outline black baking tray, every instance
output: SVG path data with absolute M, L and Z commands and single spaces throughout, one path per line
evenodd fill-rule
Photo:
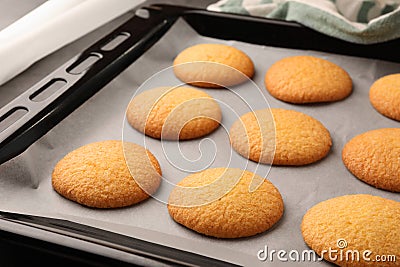
M 235 40 L 262 45 L 298 49 L 314 50 L 338 54 L 400 62 L 400 54 L 397 50 L 400 46 L 400 39 L 378 44 L 366 45 L 351 43 L 324 35 L 296 23 L 247 16 L 212 12 L 200 9 L 168 5 L 153 5 L 145 8 L 135 16 L 118 28 L 66 63 L 5 106 L 0 111 L 0 165 L 21 153 L 102 88 L 137 59 L 159 40 L 178 19 L 182 18 L 201 35 L 228 40 Z M 226 266 L 230 263 L 171 248 L 69 221 L 14 213 L 0 212 L 0 219 L 15 223 L 104 246 L 168 264 L 188 266 Z M 37 97 L 56 84 L 63 84 L 55 93 L 46 99 L 38 102 Z M 103 47 L 119 36 L 125 36 L 124 41 L 113 49 L 106 52 Z M 98 60 L 86 69 L 77 71 L 89 58 Z

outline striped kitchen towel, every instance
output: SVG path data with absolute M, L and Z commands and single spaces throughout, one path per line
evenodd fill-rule
M 208 10 L 214 11 L 236 13 L 297 22 L 322 33 L 351 42 L 365 44 L 377 43 L 400 38 L 400 0 L 222 0 L 208 6 Z

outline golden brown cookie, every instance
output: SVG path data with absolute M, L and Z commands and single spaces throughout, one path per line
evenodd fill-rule
M 125 142 L 124 144 L 120 141 L 103 141 L 86 145 L 71 152 L 58 162 L 54 169 L 52 176 L 52 186 L 59 194 L 71 200 L 86 206 L 98 208 L 114 208 L 128 206 L 142 201 L 146 199 L 158 189 L 161 179 L 161 169 L 155 157 L 146 149 L 136 144 Z M 124 156 L 125 151 L 126 162 Z
M 216 88 L 232 86 L 246 81 L 254 75 L 254 65 L 251 59 L 243 52 L 231 46 L 220 44 L 199 44 L 190 47 L 182 51 L 174 60 L 174 72 L 177 77 L 184 82 L 196 86 L 210 88 Z
M 370 195 L 347 195 L 326 200 L 320 203 L 308 210 L 303 219 L 301 226 L 303 237 L 307 245 L 311 248 L 319 255 L 323 255 L 324 259 L 340 266 L 357 267 L 378 266 L 382 267 L 389 266 L 400 266 L 400 227 L 400 202 Z M 389 254 L 396 258 L 396 262 L 384 261 L 377 261 L 384 256 L 387 261 Z M 359 254 L 359 260 L 356 259 Z
M 343 69 L 337 65 L 329 61 L 319 58 L 311 56 L 293 56 L 278 61 L 272 65 L 266 73 L 265 80 L 265 86 L 272 96 L 285 102 L 302 104 L 305 103 L 328 102 L 340 100 L 346 98 L 352 92 L 352 81 L 348 73 Z
M 385 116 L 395 120 L 400 121 L 400 74 L 393 74 L 381 78 L 372 85 L 370 89 L 369 96 L 371 103 L 376 110 Z
M 133 128 L 154 138 L 159 138 L 173 140 L 184 140 L 197 138 L 208 134 L 215 130 L 219 125 L 222 116 L 220 108 L 217 102 L 209 95 L 203 91 L 187 87 L 161 87 L 145 91 L 133 98 L 128 107 L 126 114 L 128 122 Z
M 291 110 L 279 109 L 272 108 L 251 112 L 244 115 L 231 126 L 230 133 L 230 139 L 232 147 L 241 155 L 254 161 L 264 163 L 272 163 L 274 165 L 306 165 L 317 161 L 325 157 L 328 153 L 332 144 L 331 138 L 328 130 L 317 120 L 303 113 Z M 275 148 L 275 155 L 273 154 Z
M 284 206 L 282 198 L 276 187 L 266 179 L 250 172 L 238 169 L 220 168 L 216 168 L 189 175 L 180 182 L 179 182 L 170 195 L 168 209 L 171 216 L 175 221 L 197 232 L 210 236 L 221 238 L 236 238 L 250 236 L 266 231 L 274 225 L 281 217 L 283 213 Z M 260 186 L 255 190 L 249 193 L 249 188 L 252 180 L 256 180 Z
M 361 180 L 375 187 L 387 190 L 389 191 L 400 192 L 400 128 L 385 128 L 371 131 L 358 135 L 349 141 L 344 147 L 342 153 L 342 158 L 345 165 L 351 173 Z

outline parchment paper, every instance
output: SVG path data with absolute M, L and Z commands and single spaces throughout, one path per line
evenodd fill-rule
M 254 45 L 233 41 L 224 41 L 200 36 L 183 21 L 179 20 L 173 27 L 160 41 L 125 71 L 20 156 L 0 166 L 0 210 L 67 219 L 178 248 L 247 266 L 276 266 L 282 264 L 276 260 L 272 263 L 257 260 L 257 252 L 267 245 L 269 249 L 297 250 L 300 252 L 308 248 L 303 241 L 300 229 L 302 217 L 309 208 L 321 201 L 334 197 L 349 194 L 366 193 L 400 201 L 400 195 L 374 188 L 360 181 L 348 172 L 341 160 L 341 151 L 345 143 L 356 135 L 372 129 L 388 127 L 399 127 L 400 124 L 381 115 L 372 108 L 368 97 L 369 87 L 376 79 L 388 74 L 400 72 L 400 64 L 309 51 L 293 50 Z M 56 193 L 51 186 L 51 175 L 53 167 L 65 154 L 85 144 L 101 140 L 122 139 L 122 133 L 125 109 L 135 91 L 145 80 L 157 72 L 171 65 L 176 55 L 185 48 L 198 43 L 225 43 L 241 49 L 251 57 L 255 64 L 256 74 L 253 80 L 263 90 L 255 92 L 254 87 L 248 83 L 238 86 L 237 91 L 249 88 L 247 98 L 251 103 L 256 103 L 261 91 L 271 106 L 301 111 L 321 121 L 332 135 L 333 145 L 328 157 L 317 163 L 301 167 L 273 167 L 267 177 L 281 192 L 285 206 L 284 216 L 271 230 L 253 237 L 234 240 L 221 240 L 200 235 L 177 224 L 170 218 L 165 204 L 152 199 L 131 207 L 111 210 L 90 209 L 65 199 Z M 271 64 L 284 57 L 304 54 L 318 56 L 329 60 L 345 68 L 353 78 L 354 92 L 343 101 L 314 105 L 290 105 L 275 99 L 268 94 L 263 85 L 264 74 Z M 154 149 L 165 174 L 170 172 L 169 162 Z M 175 85 L 180 82 L 172 75 L 158 82 L 164 86 Z M 330 266 L 325 262 L 291 262 L 297 266 Z M 206 90 L 217 99 L 223 97 L 224 90 Z M 224 131 L 218 130 L 209 137 L 217 139 Z M 246 160 L 235 154 L 233 163 Z M 230 120 L 226 117 L 226 126 L 230 127 Z M 183 173 L 181 177 L 173 177 L 178 181 L 184 177 Z M 197 147 L 198 139 L 192 142 Z

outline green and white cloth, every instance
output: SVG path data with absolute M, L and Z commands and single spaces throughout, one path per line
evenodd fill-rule
M 368 44 L 377 43 L 400 38 L 400 0 L 222 0 L 209 6 L 207 10 L 223 12 L 236 13 L 297 22 L 322 33 L 354 43 Z

